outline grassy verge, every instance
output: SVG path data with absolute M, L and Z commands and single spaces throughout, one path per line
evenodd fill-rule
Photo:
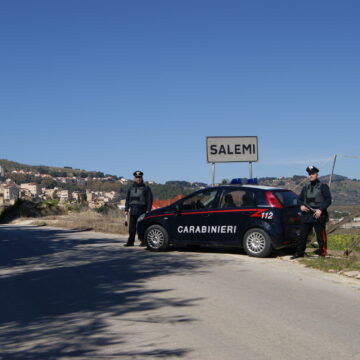
M 343 251 L 347 249 L 356 239 L 360 237 L 360 233 L 358 234 L 330 234 L 328 237 L 328 248 L 331 250 L 339 250 Z M 359 245 L 353 250 L 356 251 L 360 251 L 360 245 Z
M 360 271 L 360 246 L 357 246 L 353 251 L 349 257 L 344 257 L 343 253 L 356 239 L 360 237 L 360 234 L 330 234 L 328 237 L 328 250 L 329 256 L 323 258 L 315 256 L 306 257 L 298 261 L 308 267 L 318 269 L 322 271 L 329 272 L 343 273 L 350 271 Z M 317 247 L 316 245 L 311 245 L 308 248 L 308 254 L 311 254 L 312 248 Z
M 343 251 L 345 251 L 354 241 L 360 237 L 360 230 L 358 234 L 329 234 L 328 237 L 328 242 L 327 246 L 328 250 Z M 308 244 L 308 248 L 314 248 L 314 249 L 318 247 L 315 239 L 313 235 L 312 240 L 313 242 L 310 244 Z M 353 250 L 354 251 L 360 251 L 360 244 Z
M 355 256 L 352 256 L 348 258 L 340 258 L 330 257 L 320 258 L 316 257 L 312 258 L 303 258 L 298 261 L 303 264 L 307 267 L 318 269 L 327 272 L 332 272 L 341 273 L 349 271 L 360 271 L 360 263 Z
M 308 244 L 307 254 L 311 255 L 300 260 L 298 261 L 308 267 L 314 268 L 326 272 L 331 272 L 342 273 L 350 271 L 360 271 L 360 246 L 357 246 L 353 251 L 349 257 L 345 257 L 343 253 L 354 241 L 360 237 L 360 233 L 358 234 L 332 234 L 328 235 L 328 256 L 324 258 L 315 256 L 313 256 L 312 251 L 317 248 L 317 244 Z

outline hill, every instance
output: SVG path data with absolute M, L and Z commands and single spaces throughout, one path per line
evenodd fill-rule
M 89 177 L 97 177 L 99 178 L 108 176 L 112 176 L 117 179 L 117 176 L 113 175 L 105 174 L 99 171 L 88 171 L 81 169 L 74 169 L 70 166 L 58 167 L 43 165 L 34 165 L 22 164 L 17 162 L 11 161 L 4 159 L 0 159 L 0 164 L 5 170 L 6 175 L 9 176 L 12 171 L 17 170 L 22 170 L 26 172 L 30 172 L 44 174 L 48 174 L 53 176 L 57 176 L 70 177 L 76 176 L 84 178 Z
M 84 192 L 87 189 L 95 191 L 118 191 L 124 196 L 130 182 L 120 182 L 124 178 L 120 176 L 105 174 L 100 171 L 88 171 L 81 169 L 74 169 L 68 166 L 61 167 L 57 167 L 41 165 L 29 165 L 3 159 L 0 159 L 0 164 L 5 170 L 5 175 L 19 184 L 26 182 L 34 182 L 39 183 L 42 187 L 51 188 L 58 187 L 75 191 L 76 190 Z M 334 205 L 360 205 L 360 180 L 356 179 L 350 179 L 341 175 L 334 175 L 332 181 L 331 188 Z M 167 199 L 172 198 L 177 195 L 185 195 L 195 190 L 208 186 L 204 183 L 175 180 L 173 181 L 168 181 L 164 184 L 151 183 L 150 185 L 153 190 L 154 196 L 160 199 Z M 259 185 L 265 185 L 281 187 L 290 189 L 297 193 L 301 191 L 302 187 L 308 179 L 304 176 L 295 175 L 291 177 L 264 177 L 258 179 Z M 321 181 L 328 183 L 329 179 L 329 174 L 320 178 Z M 13 173 L 14 170 L 22 170 L 29 173 Z M 36 176 L 34 174 L 49 175 L 47 178 Z M 244 178 L 242 183 L 246 183 L 246 178 Z M 222 184 L 228 181 L 223 179 Z
M 360 204 L 360 180 L 356 179 L 350 179 L 344 176 L 338 175 L 334 175 L 332 179 L 331 187 L 331 191 L 334 205 L 343 205 Z M 265 185 L 276 186 L 287 188 L 292 190 L 296 193 L 300 193 L 303 186 L 307 183 L 307 177 L 295 175 L 296 176 L 284 178 L 259 178 L 259 184 Z M 328 184 L 330 175 L 320 177 L 320 181 Z

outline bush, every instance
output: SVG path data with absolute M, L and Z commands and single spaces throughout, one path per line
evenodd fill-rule
M 340 234 L 330 234 L 328 237 L 328 249 L 333 250 L 346 250 L 360 235 Z M 360 246 L 358 246 L 353 250 L 357 251 L 360 251 Z
M 14 205 L 8 207 L 1 213 L 0 218 L 0 223 L 7 223 L 21 217 L 39 217 L 51 215 L 61 215 L 67 212 L 67 209 L 59 206 L 58 200 L 48 200 L 37 203 L 32 201 L 22 199 L 18 199 Z

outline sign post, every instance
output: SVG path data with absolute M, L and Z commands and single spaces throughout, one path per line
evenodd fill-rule
M 222 163 L 227 162 L 249 162 L 249 178 L 253 177 L 252 163 L 258 161 L 258 140 L 257 136 L 242 136 L 232 137 L 228 136 L 226 137 L 206 137 L 207 158 L 207 162 L 212 164 L 212 185 L 214 185 L 215 163 L 220 162 Z
M 212 163 L 212 181 L 211 183 L 213 187 L 215 183 L 215 163 Z

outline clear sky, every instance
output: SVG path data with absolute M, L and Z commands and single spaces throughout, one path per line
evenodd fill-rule
M 211 181 L 211 165 L 206 162 L 205 136 L 259 136 L 259 161 L 253 165 L 254 177 L 303 175 L 307 164 L 319 166 L 321 175 L 330 174 L 333 154 L 360 156 L 360 0 L 120 0 L 10 0 L 1 0 L 0 5 L 0 158 L 33 165 L 69 166 L 130 177 L 135 169 L 144 171 L 146 179 L 163 183 L 168 180 Z M 217 164 L 216 179 L 249 176 L 248 163 Z M 339 158 L 335 173 L 354 178 L 360 178 L 360 159 Z

